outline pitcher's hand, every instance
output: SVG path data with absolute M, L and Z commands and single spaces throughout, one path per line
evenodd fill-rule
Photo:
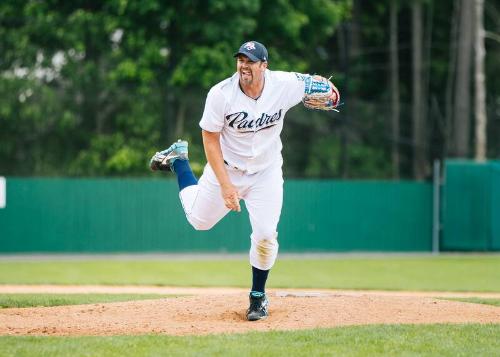
M 238 192 L 235 186 L 231 184 L 228 184 L 221 187 L 223 199 L 224 199 L 225 206 L 229 209 L 233 211 L 240 212 L 241 208 L 239 203 L 240 197 Z

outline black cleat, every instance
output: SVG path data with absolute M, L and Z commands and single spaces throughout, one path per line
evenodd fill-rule
M 265 293 L 260 292 L 252 291 L 249 296 L 250 304 L 249 308 L 246 314 L 248 321 L 254 321 L 264 319 L 269 315 L 268 311 L 268 307 L 269 303 Z

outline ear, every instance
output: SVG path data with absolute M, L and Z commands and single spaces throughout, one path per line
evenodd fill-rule
M 263 68 L 266 69 L 267 69 L 268 65 L 268 62 L 261 62 Z

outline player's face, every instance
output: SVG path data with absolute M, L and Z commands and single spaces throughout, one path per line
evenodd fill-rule
M 261 61 L 255 62 L 251 61 L 248 57 L 240 54 L 237 58 L 237 70 L 240 75 L 240 80 L 242 84 L 249 85 L 253 84 L 255 82 L 262 80 L 264 71 L 267 67 L 267 63 Z

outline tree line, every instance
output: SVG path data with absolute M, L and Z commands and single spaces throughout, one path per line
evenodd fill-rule
M 425 0 L 372 2 L 364 0 L 288 0 L 252 1 L 248 0 L 166 1 L 155 0 L 121 1 L 5 0 L 0 5 L 0 175 L 15 176 L 148 176 L 147 164 L 151 155 L 180 137 L 190 140 L 190 159 L 199 174 L 205 162 L 198 123 L 202 113 L 206 93 L 211 86 L 235 72 L 235 62 L 232 55 L 242 42 L 253 38 L 269 47 L 269 69 L 329 75 L 340 89 L 343 103 L 338 114 L 305 110 L 300 105 L 288 112 L 282 136 L 286 177 L 349 178 L 427 178 L 433 160 L 451 157 L 492 159 L 500 157 L 500 79 L 500 8 L 493 0 Z

